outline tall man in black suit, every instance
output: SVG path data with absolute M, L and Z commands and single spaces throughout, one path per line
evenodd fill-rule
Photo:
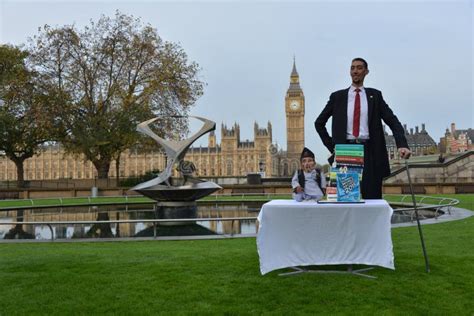
M 364 168 L 361 186 L 362 195 L 364 199 L 382 199 L 382 181 L 390 172 L 388 157 L 383 129 L 382 120 L 389 126 L 393 133 L 400 157 L 408 159 L 411 153 L 408 147 L 404 129 L 398 119 L 383 99 L 381 91 L 363 86 L 364 78 L 369 72 L 367 61 L 361 58 L 354 58 L 349 72 L 352 78 L 352 84 L 349 88 L 337 91 L 332 93 L 327 104 L 315 122 L 315 127 L 324 144 L 333 155 L 328 160 L 332 164 L 334 157 L 334 149 L 336 144 L 364 144 Z M 332 115 L 332 136 L 329 135 L 325 125 Z

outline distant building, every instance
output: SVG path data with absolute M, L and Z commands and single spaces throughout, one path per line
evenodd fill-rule
M 217 143 L 215 131 L 208 134 L 208 146 L 190 147 L 184 159 L 193 162 L 199 176 L 245 176 L 250 173 L 260 173 L 266 177 L 290 176 L 299 165 L 299 156 L 304 146 L 304 125 L 305 103 L 304 93 L 300 86 L 299 75 L 294 61 L 290 78 L 290 84 L 285 96 L 286 129 L 287 137 L 287 151 L 283 151 L 272 141 L 272 126 L 269 121 L 264 129 L 254 122 L 254 140 L 240 140 L 240 125 L 236 123 L 231 127 L 221 124 L 221 144 Z M 77 157 L 66 155 L 61 145 L 44 146 L 39 154 L 25 161 L 25 180 L 93 179 L 98 176 L 92 163 L 81 156 Z M 122 153 L 120 158 L 119 177 L 136 177 L 150 171 L 163 170 L 166 165 L 166 159 L 161 150 L 143 152 L 132 148 Z M 16 168 L 13 162 L 0 153 L 0 180 L 16 180 Z M 110 165 L 109 177 L 116 177 L 117 173 L 115 161 Z
M 191 147 L 184 158 L 195 163 L 199 176 L 244 176 L 250 173 L 260 173 L 266 177 L 290 176 L 299 167 L 299 158 L 304 146 L 304 125 L 305 103 L 304 93 L 300 85 L 298 72 L 294 61 L 290 79 L 290 84 L 285 96 L 286 129 L 287 139 L 287 151 L 281 150 L 272 140 L 272 126 L 269 121 L 266 128 L 260 128 L 258 124 L 254 122 L 254 141 L 246 140 L 241 142 L 240 135 L 240 125 L 236 123 L 231 127 L 221 124 L 221 145 L 217 144 L 214 132 L 209 135 L 208 147 Z
M 304 132 L 305 99 L 302 88 L 300 87 L 299 76 L 294 61 L 290 79 L 290 85 L 287 91 L 285 98 L 286 127 L 287 145 L 287 149 L 286 153 L 281 153 L 280 156 L 282 163 L 279 174 L 285 176 L 292 175 L 299 166 L 300 155 L 305 145 Z
M 276 175 L 273 169 L 274 160 L 272 160 L 271 149 L 275 146 L 272 142 L 272 126 L 270 122 L 267 123 L 267 128 L 261 128 L 255 121 L 254 126 L 254 141 L 249 140 L 241 141 L 240 136 L 240 126 L 236 123 L 230 128 L 223 124 L 221 126 L 221 145 L 217 144 L 216 137 L 214 132 L 209 133 L 208 147 L 193 147 L 188 150 L 185 159 L 194 163 L 200 176 L 244 176 L 250 173 L 261 172 L 270 177 Z
M 473 142 L 474 138 L 474 131 L 472 128 L 460 130 L 456 129 L 455 123 L 451 123 L 451 129 L 446 129 L 444 137 L 440 138 L 440 151 L 447 154 L 454 153 L 460 153 L 465 152 L 470 150 L 474 150 L 474 146 Z
M 420 131 L 418 126 L 415 126 L 415 132 L 411 127 L 409 132 L 407 129 L 407 124 L 404 125 L 405 135 L 406 138 L 411 151 L 412 151 L 412 156 L 419 156 L 431 154 L 435 154 L 438 150 L 436 142 L 432 138 L 425 129 L 425 124 L 423 123 Z M 386 143 L 388 154 L 390 160 L 395 159 L 400 159 L 394 136 L 387 133 L 384 125 L 384 131 Z
M 289 83 L 284 102 L 286 121 L 286 151 L 282 150 L 272 139 L 272 124 L 268 121 L 265 127 L 260 127 L 258 123 L 254 122 L 253 140 L 241 140 L 240 133 L 240 125 L 236 123 L 229 127 L 223 122 L 220 127 L 221 143 L 217 142 L 215 130 L 208 134 L 208 146 L 190 147 L 184 159 L 193 162 L 197 170 L 197 175 L 205 177 L 245 176 L 250 173 L 260 173 L 266 177 L 290 177 L 298 167 L 300 154 L 305 144 L 304 133 L 305 97 L 299 81 L 299 76 L 294 60 Z M 63 149 L 60 145 L 44 146 L 40 154 L 26 160 L 24 167 L 25 171 L 25 180 L 92 179 L 97 177 L 97 173 L 92 163 L 85 160 L 83 156 L 75 157 L 65 154 Z M 166 165 L 166 158 L 159 148 L 155 151 L 145 152 L 132 148 L 121 154 L 118 176 L 122 178 L 140 176 L 150 171 L 163 170 Z M 412 127 L 409 132 L 404 125 L 409 147 L 415 156 L 433 154 L 437 152 L 437 145 L 425 129 L 423 123 L 420 131 L 416 125 L 414 132 Z M 456 130 L 453 122 L 451 132 L 447 130 L 445 138 L 441 143 L 440 148 L 444 145 L 450 152 L 457 152 L 472 149 L 473 130 Z M 0 152 L 0 180 L 16 180 L 16 166 Z M 389 159 L 399 159 L 394 137 L 386 132 L 384 126 L 384 131 Z M 109 177 L 116 177 L 117 173 L 115 161 L 110 166 Z

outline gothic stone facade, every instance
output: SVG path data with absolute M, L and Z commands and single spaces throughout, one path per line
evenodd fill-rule
M 281 150 L 272 140 L 272 126 L 269 121 L 264 129 L 254 122 L 254 140 L 240 140 L 240 126 L 236 123 L 230 127 L 222 124 L 220 129 L 221 143 L 217 143 L 215 132 L 208 134 L 208 147 L 193 147 L 188 150 L 185 160 L 192 161 L 195 165 L 199 176 L 206 177 L 245 176 L 250 173 L 261 173 L 266 177 L 291 176 L 298 167 L 300 154 L 304 146 L 304 130 L 305 98 L 300 82 L 295 62 L 293 62 L 289 87 L 286 92 L 284 103 L 286 118 L 286 134 L 287 138 L 286 151 Z M 82 157 L 75 158 L 65 154 L 60 145 L 44 147 L 40 154 L 27 160 L 25 164 L 25 180 L 94 179 L 97 175 L 94 166 Z M 131 148 L 121 155 L 119 177 L 136 177 L 150 171 L 163 170 L 166 164 L 166 160 L 161 150 L 150 152 L 141 152 Z M 415 155 L 421 155 L 430 150 L 436 145 L 426 131 L 423 124 L 420 132 L 417 127 L 415 133 L 406 131 L 409 144 Z M 16 180 L 16 167 L 10 160 L 0 155 L 0 180 Z M 386 134 L 387 148 L 390 158 L 397 158 L 397 152 L 393 136 Z M 109 177 L 117 177 L 115 162 L 112 162 L 109 173 Z M 451 132 L 459 139 L 465 134 Z
M 409 132 L 405 123 L 405 126 L 404 124 L 405 136 L 413 156 L 419 156 L 431 154 L 434 154 L 438 152 L 437 144 L 433 139 L 428 133 L 425 128 L 425 124 L 423 123 L 420 131 L 418 126 L 415 126 L 415 132 L 411 127 Z M 395 159 L 400 159 L 396 145 L 396 143 L 393 135 L 389 135 L 385 130 L 385 125 L 384 127 L 384 131 L 386 143 L 388 154 L 390 160 Z
M 275 150 L 276 146 L 272 142 L 272 127 L 269 121 L 266 128 L 260 128 L 256 122 L 254 126 L 254 141 L 240 141 L 240 128 L 238 124 L 228 129 L 225 125 L 221 125 L 221 145 L 217 144 L 215 132 L 209 133 L 208 147 L 193 147 L 189 149 L 184 159 L 191 161 L 196 165 L 198 176 L 244 176 L 250 173 L 262 172 L 268 177 L 278 176 L 279 168 L 273 166 L 280 160 L 276 159 L 282 153 Z M 60 145 L 44 146 L 40 154 L 25 161 L 25 180 L 94 179 L 98 174 L 91 162 L 85 161 L 82 157 L 74 158 L 66 154 Z M 166 164 L 166 159 L 162 152 L 158 150 L 153 152 L 141 152 L 131 149 L 121 155 L 119 177 L 133 177 L 142 175 L 149 171 L 163 170 Z M 0 180 L 16 180 L 16 168 L 12 161 L 2 157 L 0 161 Z M 115 161 L 110 166 L 109 177 L 116 177 L 116 170 Z
M 451 129 L 446 129 L 445 136 L 440 139 L 440 152 L 450 154 L 460 153 L 472 150 L 474 150 L 474 131 L 472 128 L 461 130 L 457 130 L 455 123 L 451 123 Z
M 254 139 L 241 141 L 240 136 L 240 126 L 236 123 L 229 128 L 225 125 L 221 124 L 221 144 L 217 143 L 215 132 L 208 134 L 208 147 L 191 147 L 184 158 L 195 164 L 199 176 L 219 177 L 226 176 L 245 176 L 250 173 L 260 173 L 266 177 L 289 176 L 298 166 L 300 153 L 304 146 L 304 95 L 299 83 L 299 76 L 294 62 L 290 78 L 290 86 L 286 94 L 285 103 L 287 130 L 287 152 L 281 150 L 272 141 L 272 124 L 268 122 L 266 128 L 261 128 L 255 121 L 254 126 Z M 74 157 L 66 155 L 60 145 L 45 146 L 39 154 L 25 161 L 25 180 L 93 179 L 98 176 L 94 166 L 82 157 Z M 122 154 L 120 161 L 119 177 L 134 177 L 144 174 L 149 171 L 163 170 L 167 161 L 160 150 L 149 152 L 141 152 L 131 148 Z M 16 180 L 16 166 L 4 156 L 0 156 L 0 180 Z M 117 177 L 115 162 L 111 163 L 109 177 Z

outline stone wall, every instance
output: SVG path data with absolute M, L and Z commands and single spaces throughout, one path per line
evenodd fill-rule
M 474 151 L 470 151 L 465 154 L 444 163 L 418 164 L 409 165 L 411 178 L 413 183 L 437 184 L 448 183 L 462 184 L 460 183 L 470 184 L 474 183 Z M 384 181 L 385 184 L 408 184 L 407 172 L 405 167 L 395 171 L 388 177 Z

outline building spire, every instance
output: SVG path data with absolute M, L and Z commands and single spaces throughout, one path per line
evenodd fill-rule
M 295 54 L 293 57 L 294 61 L 293 59 L 293 67 L 291 75 L 291 77 L 298 77 L 299 75 L 296 68 L 296 63 Z
M 296 59 L 294 55 L 293 58 L 293 66 L 292 71 L 290 77 L 290 86 L 288 91 L 292 90 L 293 91 L 301 91 L 301 88 L 299 82 L 299 75 L 296 68 Z

